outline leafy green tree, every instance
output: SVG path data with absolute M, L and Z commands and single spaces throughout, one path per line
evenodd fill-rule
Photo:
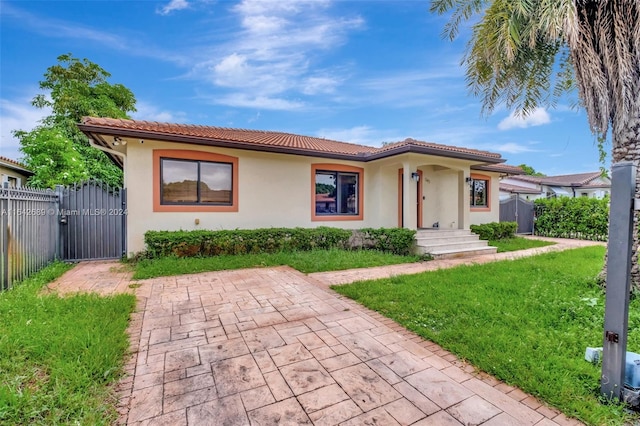
M 626 160 L 640 163 L 640 25 L 640 2 L 628 0 L 597 1 L 593 0 L 432 0 L 431 11 L 441 14 L 451 14 L 443 34 L 451 39 L 456 37 L 463 22 L 476 18 L 462 63 L 466 69 L 467 82 L 471 92 L 482 99 L 483 112 L 490 113 L 500 103 L 527 115 L 539 106 L 554 106 L 561 96 L 578 89 L 580 104 L 586 112 L 592 132 L 601 139 L 611 129 L 613 163 Z M 635 288 L 640 288 L 640 270 L 638 266 L 638 233 L 634 231 L 632 281 Z M 636 181 L 636 197 L 640 198 L 640 176 Z M 636 210 L 636 222 L 640 218 Z
M 517 167 L 520 167 L 525 173 L 525 175 L 542 177 L 547 175 L 540 172 L 538 172 L 531 166 L 525 164 L 521 164 Z
M 45 188 L 52 188 L 56 185 L 67 185 L 87 179 L 89 175 L 87 171 L 81 155 L 58 128 L 40 126 L 29 132 L 16 132 L 21 141 L 21 150 L 25 154 L 26 164 L 35 174 L 29 179 L 30 186 Z
M 58 56 L 58 63 L 48 68 L 38 87 L 47 92 L 36 95 L 31 104 L 39 108 L 51 108 L 51 114 L 43 119 L 40 126 L 30 132 L 18 131 L 13 132 L 20 140 L 25 164 L 36 173 L 29 181 L 32 186 L 48 187 L 58 184 L 67 184 L 82 179 L 96 179 L 114 186 L 122 185 L 122 171 L 108 157 L 105 153 L 90 146 L 88 139 L 77 127 L 83 116 L 89 116 L 119 118 L 129 118 L 127 114 L 134 111 L 136 100 L 132 92 L 122 84 L 111 84 L 107 80 L 111 75 L 98 65 L 86 59 L 78 59 L 69 54 Z M 60 150 L 60 155 L 49 156 L 54 145 Z M 55 140 L 47 141 L 45 137 L 56 135 Z

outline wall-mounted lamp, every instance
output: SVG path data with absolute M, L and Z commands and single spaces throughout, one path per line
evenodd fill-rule
M 469 186 L 472 186 L 473 182 L 473 179 L 471 177 L 467 177 L 466 176 L 465 181 Z
M 117 136 L 116 135 L 113 139 L 113 141 L 112 145 L 114 146 L 123 145 L 123 146 L 127 144 L 127 141 Z
M 411 175 L 411 179 L 416 182 L 418 182 L 420 180 L 420 176 L 419 173 L 415 172 L 412 172 Z

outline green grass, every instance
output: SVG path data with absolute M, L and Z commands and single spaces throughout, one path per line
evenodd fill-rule
M 72 266 L 55 262 L 0 296 L 0 424 L 79 424 L 104 425 L 113 424 L 117 418 L 116 403 L 113 386 L 121 376 L 125 355 L 128 349 L 127 329 L 130 314 L 135 307 L 135 298 L 131 295 L 100 297 L 96 295 L 80 295 L 62 298 L 55 295 L 40 295 L 42 286 L 60 276 Z
M 185 258 L 169 257 L 143 260 L 136 263 L 133 279 L 145 279 L 154 277 L 234 269 L 288 265 L 302 272 L 307 273 L 358 268 L 414 262 L 420 260 L 421 256 L 402 256 L 370 250 L 347 251 L 337 249 L 321 250 L 235 255 L 224 255 L 212 257 L 197 257 Z
M 602 346 L 604 307 L 604 294 L 594 281 L 603 264 L 604 247 L 590 247 L 581 249 L 550 253 L 522 259 L 456 268 L 334 287 L 339 292 L 395 320 L 407 328 L 435 342 L 481 369 L 538 397 L 567 414 L 593 425 L 622 424 L 629 418 L 620 405 L 602 405 L 598 397 L 600 368 L 583 360 L 585 348 Z M 638 352 L 640 348 L 640 300 L 632 300 L 628 350 Z
M 540 240 L 529 239 L 521 237 L 514 237 L 512 238 L 496 240 L 489 240 L 488 243 L 490 245 L 498 248 L 498 253 L 503 252 L 522 250 L 533 248 L 542 247 L 556 244 L 552 242 Z

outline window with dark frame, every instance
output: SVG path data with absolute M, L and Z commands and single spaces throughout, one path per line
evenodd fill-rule
M 358 215 L 358 189 L 359 173 L 349 172 L 341 172 L 325 170 L 317 170 L 315 176 L 315 211 L 316 215 Z
M 472 179 L 470 191 L 470 207 L 488 207 L 488 198 L 487 196 L 488 180 L 484 179 Z
M 160 170 L 161 188 L 161 204 L 166 205 L 233 205 L 233 165 L 229 163 L 196 160 L 161 158 Z

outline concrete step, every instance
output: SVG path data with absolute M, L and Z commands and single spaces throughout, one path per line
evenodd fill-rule
M 463 242 L 470 242 L 479 241 L 479 236 L 475 234 L 467 234 L 461 235 L 455 234 L 450 236 L 444 235 L 432 235 L 421 237 L 417 237 L 416 241 L 418 245 L 425 245 L 438 244 L 450 242 L 454 243 Z
M 435 259 L 452 259 L 457 258 L 470 257 L 478 255 L 489 254 L 495 254 L 497 251 L 497 247 L 488 246 L 487 247 L 475 248 L 448 250 L 439 251 L 430 253 L 431 256 Z
M 416 234 L 416 238 L 442 237 L 446 237 L 460 235 L 477 235 L 470 232 L 470 230 L 458 229 L 446 229 L 443 228 L 439 229 L 423 229 L 417 230 Z
M 484 240 L 478 240 L 476 241 L 450 242 L 439 243 L 435 243 L 423 244 L 417 245 L 418 250 L 423 253 L 430 253 L 442 251 L 460 250 L 464 250 L 474 248 L 483 248 L 488 246 L 488 242 Z
M 429 254 L 433 257 L 442 259 L 475 256 L 475 255 L 496 253 L 497 248 L 488 246 L 487 240 L 480 240 L 478 235 L 474 234 L 469 230 L 453 229 L 423 229 L 416 232 L 416 251 L 420 254 Z

